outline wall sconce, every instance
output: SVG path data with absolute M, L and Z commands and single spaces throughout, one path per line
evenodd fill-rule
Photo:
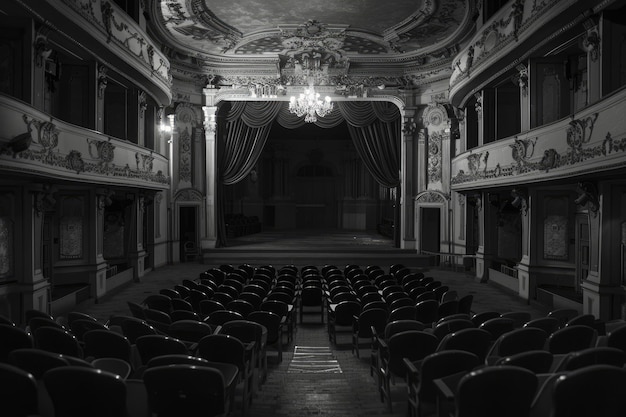
M 172 143 L 172 134 L 174 130 L 174 126 L 175 114 L 171 114 L 167 116 L 169 122 L 168 124 L 161 122 L 160 127 L 161 132 L 166 135 L 169 135 L 168 143 Z

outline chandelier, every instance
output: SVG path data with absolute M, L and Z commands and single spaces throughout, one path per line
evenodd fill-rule
M 312 84 L 300 94 L 297 99 L 294 95 L 290 99 L 289 108 L 290 112 L 295 114 L 299 117 L 305 116 L 305 122 L 310 123 L 316 122 L 318 117 L 323 117 L 329 114 L 333 109 L 333 104 L 330 97 L 326 96 L 324 100 L 320 99 L 320 94 L 315 92 L 313 84 Z

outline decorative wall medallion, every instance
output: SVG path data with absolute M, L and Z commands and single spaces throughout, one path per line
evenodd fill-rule
M 423 123 L 425 127 L 433 126 L 437 127 L 443 124 L 449 123 L 449 118 L 447 112 L 443 104 L 437 103 L 431 103 L 424 111 L 423 119 Z

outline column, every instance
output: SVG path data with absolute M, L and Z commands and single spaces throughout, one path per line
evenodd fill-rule
M 145 214 L 145 197 L 143 194 L 134 195 L 134 200 L 132 206 L 132 214 L 133 220 L 130 232 L 129 257 L 131 263 L 134 269 L 134 274 L 133 278 L 135 282 L 140 282 L 145 272 L 145 267 L 144 263 L 146 252 L 143 243 L 143 217 Z
M 520 210 L 522 233 L 522 258 L 516 266 L 518 273 L 518 293 L 521 298 L 528 300 L 530 299 L 530 294 L 535 292 L 530 290 L 531 285 L 534 289 L 535 284 L 532 280 L 533 273 L 532 266 L 533 257 L 531 249 L 532 242 L 537 242 L 535 228 L 532 223 L 532 211 L 529 203 L 531 198 L 524 189 L 516 188 L 511 191 L 512 205 Z
M 107 290 L 106 283 L 108 264 L 103 255 L 104 241 L 104 209 L 111 204 L 111 196 L 115 193 L 111 190 L 106 188 L 98 188 L 93 191 L 91 198 L 94 202 L 92 212 L 93 219 L 90 222 L 90 235 L 89 262 L 93 264 L 94 268 L 89 272 L 90 278 L 89 282 L 92 289 L 92 295 L 96 300 L 106 294 Z
M 414 209 L 414 198 L 415 194 L 414 185 L 414 162 L 415 156 L 414 137 L 417 127 L 415 120 L 416 107 L 405 107 L 402 111 L 402 116 L 403 128 L 402 133 L 400 179 L 400 223 L 401 227 L 400 232 L 400 247 L 403 249 L 416 249 L 415 230 L 414 220 L 415 216 Z M 396 223 L 395 228 L 399 227 Z
M 53 194 L 55 190 L 51 186 L 42 184 L 35 184 L 29 188 L 25 189 L 22 210 L 23 225 L 21 242 L 22 244 L 21 253 L 17 254 L 16 261 L 22 258 L 22 276 L 19 280 L 20 291 L 22 298 L 22 308 L 21 314 L 28 309 L 34 309 L 50 313 L 49 306 L 50 300 L 50 283 L 43 274 L 42 263 L 42 244 L 44 211 L 54 204 Z
M 204 236 L 201 240 L 201 245 L 202 249 L 215 248 L 217 240 L 216 219 L 216 184 L 217 180 L 216 163 L 216 120 L 217 106 L 204 106 L 203 110 L 205 118 L 204 121 L 205 143 L 205 161 L 204 166 L 206 167 L 205 180 L 205 199 L 204 203 L 206 216 Z

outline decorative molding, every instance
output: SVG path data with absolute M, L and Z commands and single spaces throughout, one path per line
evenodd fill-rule
M 597 188 L 593 183 L 588 181 L 586 182 L 579 182 L 577 189 L 578 197 L 574 200 L 575 204 L 583 207 L 584 208 L 588 209 L 592 217 L 596 217 L 598 213 L 600 207 Z
M 511 205 L 516 208 L 520 209 L 521 213 L 526 216 L 528 211 L 527 198 L 527 194 L 525 190 L 519 188 L 515 188 L 511 190 L 511 197 L 514 199 L 511 201 Z
M 403 126 L 402 131 L 405 136 L 408 136 L 413 137 L 417 129 L 417 125 L 414 117 L 406 117 L 403 123 Z
M 592 62 L 597 62 L 600 54 L 601 48 L 601 39 L 599 35 L 597 26 L 593 26 L 593 28 L 589 29 L 584 36 L 582 43 L 583 48 L 587 51 Z
M 415 204 L 432 203 L 439 203 L 444 204 L 451 198 L 447 195 L 439 191 L 429 190 L 418 195 L 415 200 Z
M 181 201 L 202 201 L 204 198 L 203 194 L 199 191 L 195 189 L 191 188 L 185 188 L 187 189 L 182 189 L 177 192 L 174 197 L 174 201 L 178 202 Z
M 98 69 L 97 67 L 98 73 L 98 98 L 100 99 L 104 99 L 104 96 L 105 92 L 108 82 L 108 77 L 107 75 L 108 69 L 106 66 L 102 65 L 98 65 Z
M 138 101 L 140 117 L 142 120 L 145 116 L 145 112 L 148 106 L 146 93 L 144 91 L 140 91 L 138 95 Z
M 469 204 L 475 206 L 479 211 L 482 210 L 483 206 L 482 201 L 482 195 L 478 193 L 474 193 L 476 194 L 469 195 L 467 196 L 467 200 Z
M 53 210 L 55 206 L 56 202 L 54 195 L 58 190 L 56 186 L 49 184 L 42 184 L 41 189 L 34 192 L 34 210 L 37 216 L 40 217 L 42 213 Z
M 97 205 L 98 211 L 102 214 L 105 208 L 111 205 L 113 202 L 111 197 L 116 193 L 112 190 L 108 189 L 98 189 L 96 191 Z
M 99 160 L 98 166 L 98 170 L 103 173 L 108 171 L 112 162 L 115 158 L 114 149 L 115 151 L 115 147 L 110 141 L 103 141 L 86 139 L 88 146 L 90 156 L 94 159 Z

